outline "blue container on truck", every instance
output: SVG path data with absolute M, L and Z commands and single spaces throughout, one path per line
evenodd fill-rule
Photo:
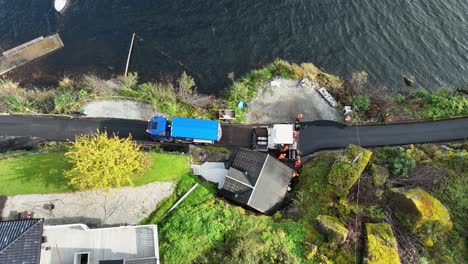
M 156 116 L 149 120 L 147 132 L 153 140 L 163 142 L 199 143 L 211 144 L 221 139 L 222 132 L 220 123 L 218 121 L 187 118 L 173 117 L 171 121 L 166 118 Z

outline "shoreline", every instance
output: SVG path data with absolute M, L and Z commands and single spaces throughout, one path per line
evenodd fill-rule
M 287 93 L 282 94 L 280 98 L 272 97 L 264 91 L 272 88 L 273 82 L 282 82 L 287 84 L 276 88 L 279 92 L 286 88 L 296 92 L 287 82 L 293 83 L 306 78 L 314 85 L 325 88 L 338 102 L 338 107 L 333 111 L 340 112 L 345 105 L 350 105 L 354 111 L 352 124 L 372 124 L 441 119 L 468 116 L 468 96 L 460 89 L 440 88 L 433 93 L 421 88 L 409 88 L 404 91 L 395 92 L 387 91 L 373 91 L 374 87 L 368 83 L 368 75 L 364 72 L 355 72 L 350 79 L 344 80 L 324 72 L 311 63 L 291 64 L 283 60 L 276 60 L 263 68 L 254 70 L 241 78 L 231 79 L 231 84 L 225 90 L 225 95 L 216 97 L 198 93 L 194 79 L 184 72 L 179 78 L 164 82 L 146 82 L 140 83 L 138 74 L 132 72 L 128 77 L 119 76 L 105 80 L 90 74 L 72 78 L 64 77 L 56 87 L 23 89 L 18 83 L 0 78 L 0 112 L 21 113 L 70 114 L 77 111 L 86 104 L 98 101 L 126 99 L 151 105 L 156 111 L 168 116 L 177 116 L 210 119 L 217 119 L 216 109 L 235 109 L 237 117 L 235 121 L 241 123 L 256 122 L 251 114 L 263 116 L 262 108 L 275 108 L 275 104 L 284 101 Z M 304 121 L 321 120 L 325 110 L 311 109 L 315 118 Z M 254 102 L 252 111 L 261 111 L 252 113 L 250 108 L 244 109 L 237 109 L 238 102 L 243 102 L 249 105 Z M 284 118 L 277 119 L 273 116 L 269 122 L 285 122 Z M 312 98 L 310 102 L 304 101 L 304 106 L 320 102 Z M 289 102 L 291 107 L 300 97 Z M 288 112 L 288 104 L 280 108 Z M 108 112 L 113 109 L 103 109 Z M 268 97 L 272 101 L 261 97 Z M 339 121 L 335 117 L 331 120 Z

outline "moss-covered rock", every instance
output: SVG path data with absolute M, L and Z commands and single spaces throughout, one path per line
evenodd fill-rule
M 318 247 L 315 245 L 310 244 L 308 247 L 309 247 L 309 251 L 308 249 L 305 253 L 305 257 L 307 260 L 311 260 L 314 259 L 317 254 Z
M 453 225 L 448 211 L 440 201 L 422 189 L 418 188 L 411 189 L 397 188 L 392 188 L 390 191 L 390 197 L 392 201 L 392 206 L 398 220 L 399 220 L 427 246 L 432 247 L 438 235 L 449 231 L 452 229 Z
M 392 231 L 391 226 L 385 223 L 368 223 L 365 224 L 366 238 L 366 248 L 365 257 L 363 262 L 367 264 L 399 264 L 400 262 L 398 253 L 398 249 L 397 242 L 394 236 Z
M 386 167 L 372 163 L 370 167 L 370 170 L 372 177 L 374 185 L 378 187 L 382 187 L 385 183 L 389 176 L 389 171 Z
M 336 194 L 341 197 L 345 197 L 350 189 L 358 179 L 366 167 L 372 155 L 372 152 L 361 147 L 353 145 L 348 145 L 338 160 L 333 164 L 330 172 L 328 175 L 328 182 L 336 187 Z
M 316 218 L 320 230 L 326 234 L 329 241 L 328 242 L 341 244 L 345 242 L 346 239 L 348 234 L 348 230 L 346 228 L 341 222 L 339 219 L 333 216 L 325 215 L 320 215 L 316 217 Z

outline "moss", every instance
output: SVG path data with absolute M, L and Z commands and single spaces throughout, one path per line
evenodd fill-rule
M 383 166 L 378 165 L 373 163 L 370 167 L 370 171 L 372 176 L 373 182 L 376 187 L 382 187 L 385 183 L 389 176 L 389 170 Z
M 366 254 L 365 258 L 363 262 L 369 264 L 396 264 L 400 263 L 398 252 L 397 242 L 394 236 L 391 228 L 389 224 L 384 223 L 372 224 L 374 223 L 365 224 L 366 236 Z
M 341 222 L 339 219 L 333 216 L 325 215 L 320 215 L 315 219 L 317 220 L 319 224 L 319 228 L 327 235 L 329 242 L 341 244 L 345 242 L 346 239 L 348 234 L 348 230 L 346 228 Z
M 310 261 L 311 260 L 317 255 L 317 251 L 318 247 L 314 245 L 310 245 L 310 249 L 305 253 L 305 258 Z
M 372 152 L 363 148 L 353 145 L 348 145 L 339 159 L 335 161 L 328 176 L 328 182 L 336 187 L 336 194 L 341 197 L 345 197 L 350 189 L 358 179 L 366 167 L 370 159 Z
M 440 201 L 425 191 L 419 188 L 410 189 L 396 188 L 392 188 L 390 196 L 392 200 L 395 213 L 397 218 L 414 234 L 427 246 L 431 247 L 436 241 L 438 235 L 448 232 L 452 229 L 453 225 L 448 211 Z
M 330 170 L 330 168 L 336 158 L 336 153 L 325 153 L 315 157 L 310 161 L 304 164 L 301 175 L 300 175 L 298 184 L 295 186 L 293 195 L 295 196 L 295 205 L 308 214 L 312 220 L 314 218 L 320 214 L 330 214 L 329 210 L 326 204 L 334 203 L 333 198 L 334 187 L 327 182 L 327 176 Z

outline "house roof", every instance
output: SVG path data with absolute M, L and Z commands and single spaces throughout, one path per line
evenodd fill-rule
M 264 213 L 268 212 L 275 208 L 283 199 L 286 193 L 290 181 L 293 176 L 294 171 L 282 163 L 266 153 L 257 152 L 244 149 L 240 149 L 227 175 L 221 191 L 224 196 L 229 199 L 248 206 L 254 209 Z
M 90 264 L 112 263 L 123 260 L 129 264 L 155 264 L 159 263 L 159 250 L 157 232 L 157 225 L 151 225 L 111 227 L 91 229 L 85 225 L 81 224 L 46 226 L 44 229 L 44 234 L 47 238 L 47 242 L 43 243 L 42 259 L 42 263 L 73 263 L 75 253 L 82 252 L 89 252 L 91 261 Z M 47 250 L 47 247 L 56 248 L 57 244 L 61 254 L 57 254 L 57 250 Z
M 43 219 L 29 219 L 27 220 L 3 221 L 0 222 L 0 263 L 9 263 L 13 262 L 18 263 L 39 263 L 40 259 L 40 251 L 42 239 L 43 225 Z

